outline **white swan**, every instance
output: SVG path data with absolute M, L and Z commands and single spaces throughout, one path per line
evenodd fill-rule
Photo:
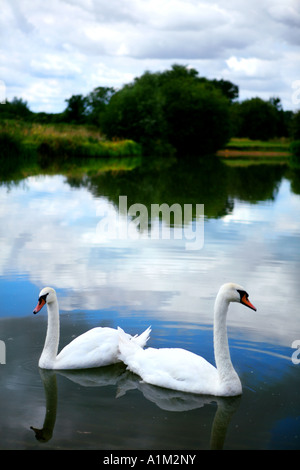
M 77 337 L 71 342 L 57 355 L 59 342 L 59 308 L 56 293 L 54 289 L 50 287 L 46 287 L 41 290 L 39 296 L 38 303 L 33 312 L 35 314 L 40 311 L 45 304 L 47 304 L 48 314 L 48 324 L 46 338 L 44 346 L 39 362 L 39 367 L 45 369 L 84 369 L 104 366 L 120 362 L 118 355 L 118 338 L 119 334 L 116 329 L 105 327 L 96 327 Z M 146 344 L 151 330 L 150 327 L 139 336 L 133 337 L 127 334 L 124 336 L 130 341 L 134 341 L 141 349 Z
M 226 317 L 230 302 L 239 302 L 255 310 L 248 298 L 248 293 L 240 285 L 229 283 L 222 285 L 216 297 L 214 312 L 214 348 L 216 368 L 200 356 L 186 350 L 178 348 L 164 348 L 158 349 L 148 348 L 144 350 L 135 343 L 128 341 L 123 331 L 119 328 L 120 336 L 119 347 L 121 360 L 127 365 L 128 369 L 137 374 L 147 383 L 158 386 L 186 392 L 219 396 L 233 396 L 242 394 L 242 388 L 240 380 L 232 364 L 229 350 L 226 325 Z

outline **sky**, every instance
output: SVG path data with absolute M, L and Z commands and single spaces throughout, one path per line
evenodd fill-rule
M 98 86 L 120 88 L 148 70 L 154 72 L 168 70 L 175 63 L 195 68 L 202 77 L 230 80 L 239 87 L 239 100 L 258 96 L 266 100 L 272 97 L 279 97 L 285 110 L 300 110 L 300 0 L 232 0 L 65 0 L 0 0 L 1 9 L 0 22 L 0 102 L 18 97 L 26 101 L 31 111 L 60 112 L 66 108 L 65 100 L 76 94 L 86 95 Z

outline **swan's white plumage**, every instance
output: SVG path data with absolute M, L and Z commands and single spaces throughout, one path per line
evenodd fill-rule
M 248 295 L 240 285 L 230 283 L 223 285 L 220 289 L 215 302 L 214 329 L 214 349 L 217 368 L 208 362 L 204 358 L 186 350 L 178 348 L 165 348 L 157 349 L 151 348 L 143 349 L 128 340 L 123 330 L 119 327 L 119 341 L 120 359 L 127 365 L 128 369 L 138 375 L 147 383 L 158 386 L 186 392 L 219 396 L 234 396 L 242 393 L 241 383 L 237 374 L 232 365 L 229 352 L 226 325 L 226 315 L 230 301 L 240 302 L 251 308 L 256 309 L 248 300 Z
M 68 369 L 106 366 L 115 363 L 119 361 L 118 356 L 118 343 L 117 330 L 110 328 L 97 327 L 90 330 L 76 338 L 70 343 L 62 349 L 62 350 L 57 356 L 55 362 L 55 369 L 69 368 Z
M 46 287 L 40 292 L 38 305 L 34 311 L 36 314 L 46 302 L 47 303 L 48 317 L 48 322 L 47 333 L 44 348 L 39 361 L 39 367 L 46 369 L 82 369 L 106 366 L 115 363 L 120 362 L 118 345 L 119 341 L 119 334 L 117 330 L 109 327 L 96 327 L 77 337 L 61 350 L 61 352 L 57 355 L 59 340 L 59 311 L 57 299 L 54 289 Z M 134 337 L 125 333 L 127 339 L 137 344 L 140 348 L 144 347 L 149 338 L 150 332 L 150 327 L 140 335 Z
M 192 393 L 212 394 L 211 393 L 214 382 L 218 380 L 218 376 L 217 369 L 203 358 L 189 351 L 179 348 L 163 348 L 159 349 L 149 348 L 143 350 L 139 347 L 129 343 L 123 330 L 118 328 L 120 335 L 120 341 L 119 345 L 120 353 L 120 357 L 128 366 L 131 371 L 140 376 L 147 383 L 154 385 Z

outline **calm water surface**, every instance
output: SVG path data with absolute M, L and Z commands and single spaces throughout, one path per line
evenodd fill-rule
M 0 449 L 171 449 L 300 449 L 300 365 L 292 363 L 293 341 L 300 339 L 300 176 L 285 166 L 256 166 L 245 168 L 231 168 L 216 163 L 208 167 L 143 168 L 130 172 L 68 177 L 59 174 L 34 176 L 15 182 L 3 182 L 0 187 L 0 337 L 6 348 L 5 364 L 0 365 Z M 142 384 L 136 376 L 127 372 L 122 364 L 97 370 L 55 373 L 38 370 L 38 360 L 44 344 L 47 324 L 46 309 L 34 316 L 32 312 L 41 288 L 48 285 L 57 289 L 61 314 L 60 349 L 75 336 L 95 326 L 120 326 L 130 333 L 140 333 L 151 324 L 152 333 L 149 345 L 153 347 L 183 347 L 214 361 L 212 341 L 212 316 L 214 300 L 220 284 L 230 281 L 237 282 L 247 288 L 257 313 L 238 304 L 231 305 L 228 317 L 228 329 L 232 361 L 243 383 L 243 395 L 235 399 L 218 399 L 179 393 Z M 146 238 L 145 234 L 138 239 L 102 238 L 99 234 L 99 223 L 105 217 L 114 221 L 120 195 L 128 196 L 128 207 L 136 202 L 142 204 L 150 211 L 151 204 L 204 204 L 204 244 L 200 250 L 188 250 L 177 226 L 172 227 L 170 240 Z M 202 220 L 194 216 L 189 226 L 195 231 Z

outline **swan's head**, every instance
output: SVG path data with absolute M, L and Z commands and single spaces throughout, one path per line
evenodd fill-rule
M 48 304 L 56 300 L 56 293 L 54 289 L 50 287 L 45 287 L 40 291 L 39 296 L 38 303 L 36 307 L 33 311 L 34 314 L 38 313 L 43 307 L 47 302 Z
M 256 311 L 256 309 L 253 304 L 249 301 L 249 295 L 245 289 L 241 286 L 237 284 L 233 283 L 228 283 L 221 286 L 219 293 L 223 295 L 228 301 L 229 302 L 238 302 Z

